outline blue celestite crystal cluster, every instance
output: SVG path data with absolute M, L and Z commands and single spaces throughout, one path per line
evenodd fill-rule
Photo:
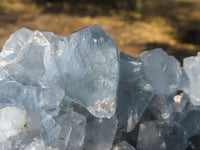
M 137 58 L 132 57 L 124 53 L 120 53 L 113 39 L 99 25 L 93 25 L 75 32 L 65 37 L 56 35 L 50 32 L 33 31 L 23 28 L 12 34 L 3 47 L 0 57 L 0 149 L 3 150 L 137 150 L 199 150 L 200 148 L 200 106 L 200 71 L 199 67 L 200 63 L 200 56 L 185 58 L 182 68 L 179 62 L 174 57 L 169 55 L 161 49 L 157 49 L 141 53 Z

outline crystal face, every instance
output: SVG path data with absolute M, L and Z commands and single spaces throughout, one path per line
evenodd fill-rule
M 184 68 L 190 80 L 190 85 L 187 89 L 186 91 L 190 97 L 191 98 L 191 102 L 195 105 L 200 105 L 200 98 L 199 87 L 200 83 L 199 74 L 200 69 L 199 71 L 200 57 L 200 53 L 197 53 L 199 54 L 195 57 L 189 57 L 184 59 Z
M 134 129 L 134 128 L 139 121 L 142 115 L 152 99 L 153 95 L 151 92 L 148 92 L 140 88 L 139 85 L 143 84 L 144 80 L 143 78 L 144 72 L 142 64 L 138 59 L 129 56 L 123 53 L 121 53 L 120 58 L 120 74 L 121 72 L 119 87 L 119 93 L 117 111 L 116 113 L 118 117 L 119 125 L 117 125 L 121 128 L 123 128 L 128 132 L 129 132 Z
M 200 83 L 199 78 L 200 75 L 198 67 L 200 63 L 200 54 L 194 57 L 185 58 L 183 68 L 176 58 L 169 55 L 161 49 L 157 49 L 141 53 L 138 57 L 132 57 L 119 51 L 111 36 L 98 25 L 93 25 L 75 32 L 65 37 L 48 32 L 33 31 L 23 28 L 13 33 L 6 42 L 0 55 L 0 150 L 54 150 L 199 150 L 200 124 L 200 96 L 198 91 Z
M 147 78 L 148 81 L 151 86 L 151 91 L 156 94 L 163 95 L 168 95 L 172 93 L 178 89 L 181 83 L 182 72 L 181 70 L 180 63 L 175 58 L 175 57 L 167 55 L 162 49 L 156 49 L 153 51 L 145 52 L 141 53 L 138 57 L 141 61 L 144 67 L 144 74 Z

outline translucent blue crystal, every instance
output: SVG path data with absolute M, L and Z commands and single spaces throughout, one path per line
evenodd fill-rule
M 19 65 L 30 72 L 46 81 L 48 81 L 58 85 L 66 91 L 67 95 L 74 99 L 78 103 L 86 107 L 93 114 L 98 117 L 105 118 L 109 118 L 113 116 L 115 112 L 117 91 L 119 66 L 119 58 L 118 49 L 113 40 L 106 32 L 97 25 L 94 25 L 73 33 L 65 37 L 58 36 L 48 32 L 32 31 L 23 28 L 11 35 L 11 36 L 5 44 L 1 53 L 0 56 L 2 64 L 14 63 Z

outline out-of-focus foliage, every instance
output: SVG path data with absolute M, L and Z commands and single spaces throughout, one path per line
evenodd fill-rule
M 142 0 L 31 0 L 34 1 L 39 4 L 43 4 L 47 2 L 56 3 L 62 3 L 67 2 L 73 4 L 81 3 L 86 4 L 87 2 L 87 4 L 91 3 L 89 4 L 94 4 L 102 6 L 115 8 L 120 9 L 136 9 L 136 7 L 141 7 L 139 6 L 140 4 L 138 3 L 142 3 Z
M 81 28 L 94 24 L 98 24 L 112 36 L 121 50 L 133 56 L 137 56 L 142 51 L 160 47 L 164 49 L 169 53 L 175 55 L 180 61 L 184 57 L 197 54 L 195 53 L 200 50 L 200 0 L 0 0 L 0 50 L 4 43 L 11 33 L 22 27 L 26 27 L 33 30 L 51 31 L 57 34 L 66 35 Z

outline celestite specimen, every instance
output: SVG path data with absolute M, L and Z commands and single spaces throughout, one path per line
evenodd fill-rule
M 102 118 L 111 118 L 115 113 L 117 89 L 119 74 L 119 54 L 118 49 L 111 37 L 102 29 L 97 24 L 73 33 L 65 37 L 58 36 L 48 32 L 33 31 L 23 28 L 11 35 L 11 36 L 3 47 L 2 53 L 0 55 L 1 64 L 7 64 L 14 63 L 20 66 L 46 81 L 52 82 L 65 90 L 67 95 L 80 104 L 86 107 L 94 116 Z
M 3 150 L 200 150 L 200 96 L 199 92 L 200 86 L 200 69 L 198 68 L 200 64 L 200 53 L 195 57 L 185 58 L 183 68 L 174 56 L 169 56 L 166 52 L 161 49 L 157 49 L 141 53 L 137 58 L 132 57 L 124 53 L 119 53 L 117 46 L 111 37 L 99 25 L 93 25 L 75 32 L 65 37 L 56 35 L 50 32 L 33 31 L 23 28 L 13 33 L 6 42 L 0 55 L 0 149 Z
M 61 150 L 65 149 L 70 150 L 93 149 L 111 149 L 117 128 L 117 122 L 115 115 L 119 74 L 119 54 L 118 49 L 113 40 L 106 32 L 97 25 L 94 25 L 73 33 L 66 37 L 59 36 L 49 32 L 33 31 L 23 28 L 15 32 L 6 42 L 0 55 L 0 144 L 0 148 L 4 150 L 25 149 L 29 150 L 31 149 L 52 150 L 57 149 Z M 75 112 L 73 106 L 74 103 L 88 110 L 93 119 L 89 121 L 88 115 Z M 109 131 L 104 134 L 104 130 Z M 102 135 L 98 134 L 102 131 Z

